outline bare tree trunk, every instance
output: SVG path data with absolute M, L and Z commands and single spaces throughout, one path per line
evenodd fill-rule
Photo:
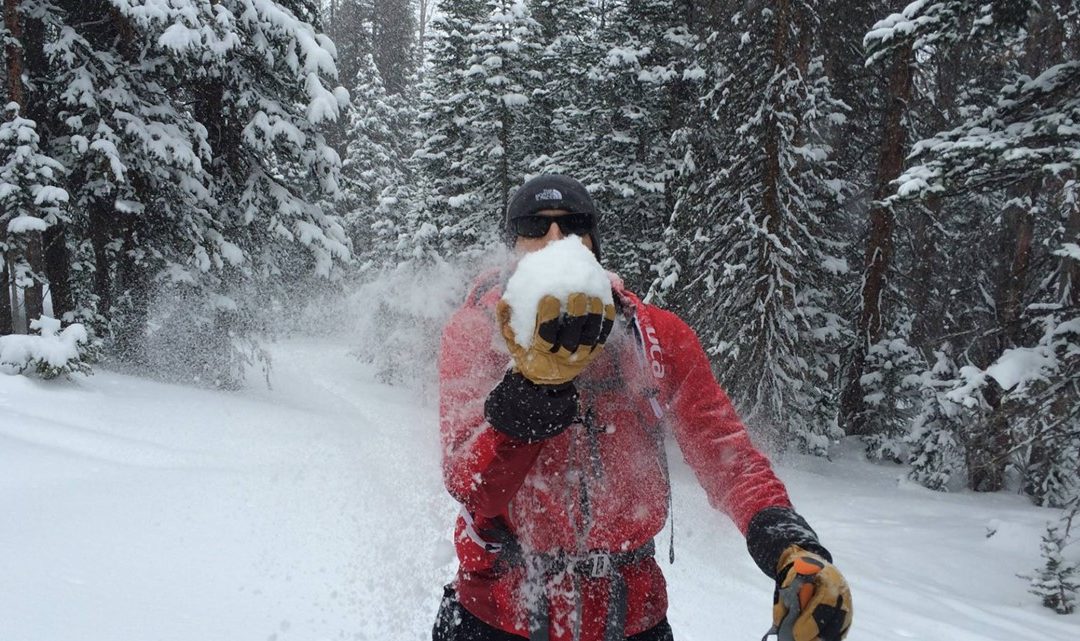
M 67 246 L 66 230 L 62 223 L 58 223 L 48 228 L 43 233 L 45 271 L 48 281 L 53 314 L 56 318 L 61 319 L 68 314 L 74 312 L 74 307 L 70 282 L 70 258 Z
M 932 195 L 914 217 L 913 237 L 915 260 L 911 276 L 915 286 L 911 288 L 911 299 L 914 316 L 912 327 L 912 343 L 931 364 L 935 347 L 935 339 L 940 333 L 940 319 L 932 304 L 938 253 L 937 247 L 938 239 L 935 231 L 935 223 L 941 210 L 942 204 L 940 196 Z
M 6 256 L 0 256 L 0 336 L 5 335 L 12 334 L 14 330 L 12 312 L 12 299 L 10 296 L 10 291 L 8 263 Z
M 1059 279 L 1059 291 L 1062 302 L 1072 306 L 1080 306 L 1080 260 L 1063 256 Z M 1065 241 L 1073 243 L 1080 243 L 1080 186 L 1073 177 L 1071 187 L 1072 191 L 1071 198 L 1066 201 L 1069 208 L 1066 218 L 1065 227 Z
M 112 229 L 114 225 L 112 207 L 107 203 L 101 200 L 95 200 L 89 206 L 89 224 L 91 245 L 93 249 L 95 266 L 93 288 L 94 293 L 97 298 L 97 313 L 108 320 L 111 316 L 113 306 L 111 280 L 111 263 L 107 245 L 112 240 Z
M 786 107 L 774 99 L 764 124 L 764 183 L 762 209 L 770 234 L 775 234 L 780 218 L 779 184 L 781 175 L 780 142 L 780 126 L 774 113 Z M 774 74 L 787 65 L 786 57 L 788 45 L 787 39 L 790 17 L 790 8 L 788 0 L 780 0 L 776 4 L 772 65 Z M 768 243 L 762 243 L 763 251 L 768 251 Z
M 42 284 L 43 274 L 43 254 L 41 246 L 41 232 L 30 232 L 26 234 L 25 255 L 26 260 L 32 271 L 32 283 L 23 290 L 24 301 L 27 323 L 40 318 L 44 313 L 44 297 Z
M 1003 267 L 996 297 L 999 325 L 1006 340 L 1003 349 L 1021 345 L 1023 328 L 1021 315 L 1024 289 L 1032 254 L 1035 217 L 1033 209 L 1038 198 L 1042 180 L 1032 179 L 1018 186 L 1015 190 L 1010 190 L 1012 197 L 1004 213 L 1004 225 L 999 256 L 1010 257 Z
M 129 219 L 123 229 L 124 242 L 117 265 L 117 289 L 123 294 L 122 316 L 123 322 L 117 327 L 115 335 L 115 350 L 118 357 L 130 363 L 145 363 L 144 337 L 149 315 L 150 293 L 150 282 L 147 269 L 136 260 L 136 252 L 139 242 L 139 222 Z
M 847 381 L 840 398 L 840 422 L 849 435 L 865 435 L 867 428 L 865 417 L 864 393 L 861 381 L 869 348 L 880 339 L 886 326 L 883 299 L 887 289 L 887 279 L 893 253 L 894 213 L 882 201 L 894 192 L 890 182 L 900 175 L 903 165 L 907 140 L 904 118 L 912 93 L 911 48 L 905 45 L 893 52 L 888 85 L 889 102 L 885 114 L 874 198 L 875 202 L 869 209 L 869 234 L 865 255 L 863 281 L 861 292 L 861 308 L 856 327 L 856 341 L 847 373 Z
M 10 300 L 12 333 L 25 334 L 28 330 L 27 323 L 24 312 L 24 308 L 20 303 L 19 289 L 15 282 L 15 260 L 13 254 L 9 250 L 6 262 L 6 269 L 9 276 L 7 291 Z
M 10 39 L 6 47 L 8 100 L 21 106 L 25 105 L 25 100 L 22 83 L 23 63 L 22 48 L 14 43 L 22 41 L 22 31 L 18 13 L 19 0 L 4 0 L 4 16 L 5 26 L 9 34 Z

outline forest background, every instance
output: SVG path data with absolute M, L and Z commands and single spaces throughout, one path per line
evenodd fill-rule
M 698 331 L 717 373 L 761 443 L 823 456 L 843 436 L 861 437 L 871 458 L 906 464 L 911 479 L 935 490 L 1018 491 L 1063 513 L 1044 538 L 1044 604 L 1064 611 L 1077 571 L 1062 560 L 1080 499 L 1080 3 L 1075 0 L 758 1 L 620 0 L 172 0 L 3 0 L 4 111 L 0 134 L 0 360 L 6 369 L 55 376 L 103 364 L 227 389 L 242 384 L 245 370 L 267 359 L 259 343 L 289 328 L 296 308 L 378 283 L 398 294 L 371 299 L 373 333 L 355 353 L 377 364 L 388 380 L 409 378 L 402 363 L 431 356 L 439 318 L 422 304 L 401 304 L 401 291 L 449 265 L 474 265 L 501 244 L 501 214 L 516 186 L 534 174 L 560 171 L 584 181 L 599 205 L 606 264 L 651 301 L 678 311 Z

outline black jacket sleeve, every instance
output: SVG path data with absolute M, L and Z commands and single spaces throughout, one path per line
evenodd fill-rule
M 558 435 L 574 422 L 578 412 L 578 394 L 572 382 L 560 385 L 539 385 L 530 381 L 520 373 L 511 371 L 506 374 L 502 380 L 489 394 L 485 403 L 485 417 L 493 428 L 511 437 L 525 442 L 534 443 Z
M 819 542 L 816 534 L 803 517 L 790 508 L 780 507 L 771 507 L 760 510 L 749 522 L 746 539 L 749 552 L 760 569 L 771 578 L 777 578 L 778 572 L 777 565 L 783 552 L 791 545 L 797 545 L 805 550 L 819 554 L 831 563 L 832 559 L 831 555 Z

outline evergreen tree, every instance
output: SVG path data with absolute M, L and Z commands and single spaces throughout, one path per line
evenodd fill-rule
M 669 140 L 682 127 L 700 72 L 692 57 L 696 41 L 690 29 L 695 3 L 665 0 L 627 0 L 604 4 L 595 19 L 594 35 L 583 46 L 569 39 L 558 48 L 581 51 L 563 72 L 572 72 L 579 80 L 567 83 L 557 74 L 551 79 L 570 90 L 570 96 L 549 84 L 547 92 L 560 106 L 552 112 L 558 145 L 548 151 L 544 167 L 573 175 L 589 187 L 601 210 L 612 214 L 605 222 L 605 259 L 635 288 L 647 287 L 664 228 L 674 203 L 673 188 L 676 166 Z M 571 37 L 585 25 L 579 14 L 563 10 Z
M 964 457 L 962 447 L 958 439 L 958 431 L 966 408 L 950 399 L 948 394 L 957 384 L 957 368 L 947 348 L 935 353 L 936 363 L 924 376 L 921 383 L 922 406 L 912 426 L 908 440 L 911 446 L 909 478 L 932 490 L 946 491 L 955 483 L 954 479 L 963 477 Z
M 839 318 L 828 311 L 829 279 L 846 271 L 846 265 L 834 255 L 841 248 L 831 237 L 831 216 L 842 196 L 843 184 L 833 178 L 825 130 L 841 117 L 843 106 L 830 97 L 828 79 L 822 75 L 821 61 L 806 48 L 817 20 L 814 4 L 784 3 L 776 9 L 762 5 L 732 18 L 740 32 L 716 31 L 706 42 L 703 67 L 710 73 L 697 136 L 687 141 L 685 183 L 668 229 L 669 257 L 659 288 L 678 289 L 670 297 L 700 330 L 704 347 L 719 360 L 718 375 L 752 425 L 759 426 L 780 443 L 797 442 L 802 449 L 824 454 L 830 439 L 837 437 L 830 386 L 836 361 L 830 344 L 839 337 Z
M 374 8 L 372 24 L 373 58 L 387 93 L 394 95 L 403 93 L 412 83 L 415 68 L 414 57 L 416 34 L 416 16 L 413 10 L 413 0 L 374 0 Z
M 40 257 L 40 233 L 64 218 L 63 208 L 69 198 L 67 192 L 59 186 L 64 167 L 56 160 L 42 153 L 35 122 L 21 117 L 18 103 L 12 102 L 7 105 L 0 123 L 0 256 L 12 281 L 11 291 L 40 287 L 46 280 L 34 260 L 35 254 Z M 27 304 L 26 315 L 20 320 L 24 323 L 23 334 L 29 329 L 29 323 L 41 315 L 41 310 L 33 310 Z M 15 302 L 15 297 L 8 298 L 8 291 L 0 291 L 0 297 Z M 11 308 L 2 311 L 8 313 L 7 321 L 11 322 Z M 6 277 L 0 286 L 7 288 Z
M 1076 119 L 1075 85 L 1063 44 L 1070 37 L 1069 16 L 1077 16 L 1074 2 L 1059 3 L 1037 11 L 1034 3 L 1022 1 L 989 5 L 971 2 L 944 2 L 910 7 L 879 24 L 867 37 L 876 45 L 872 58 L 905 42 L 944 58 L 951 51 L 981 51 L 981 62 L 968 68 L 971 73 L 984 72 L 983 59 L 1005 60 L 998 73 L 1009 80 L 1005 83 L 984 77 L 978 89 L 954 97 L 945 92 L 938 93 L 957 101 L 956 122 L 913 146 L 915 163 L 900 176 L 897 195 L 886 200 L 885 207 L 920 196 L 927 210 L 940 212 L 947 199 L 984 199 L 996 214 L 996 246 L 977 255 L 980 272 L 975 284 L 983 299 L 975 305 L 989 308 L 976 323 L 995 329 L 982 332 L 967 350 L 978 368 L 988 371 L 1016 349 L 1050 349 L 1036 345 L 1047 321 L 1032 310 L 1062 310 L 1061 302 L 1041 293 L 1034 283 L 1047 281 L 1033 272 L 1039 263 L 1039 238 L 1051 234 L 1058 223 L 1049 215 L 1062 172 L 1071 173 L 1068 147 L 1075 146 L 1070 134 L 1056 135 L 1043 119 Z M 973 489 L 996 490 L 1003 486 L 1006 467 L 1016 450 L 1015 446 L 1044 431 L 1021 417 L 1038 415 L 1034 408 L 1048 405 L 1033 395 L 1039 385 L 998 385 L 993 381 L 979 387 L 988 412 L 963 429 L 969 481 Z M 1037 463 L 1024 466 L 1033 472 L 1045 467 L 1047 450 L 1037 446 L 1031 451 Z
M 1077 515 L 1077 502 L 1065 512 L 1057 524 L 1048 524 L 1040 546 L 1041 555 L 1045 563 L 1030 580 L 1029 592 L 1041 598 L 1042 604 L 1060 614 L 1071 614 L 1075 609 L 1080 589 L 1080 565 L 1064 559 L 1063 552 L 1070 539 L 1073 522 Z
M 313 203 L 337 189 L 337 155 L 326 145 L 320 127 L 337 116 L 345 96 L 327 86 L 336 74 L 331 43 L 297 15 L 314 20 L 312 1 L 246 3 L 238 0 L 204 2 L 134 3 L 118 0 L 26 0 L 20 3 L 21 49 L 26 55 L 27 104 L 46 119 L 37 125 L 41 152 L 68 169 L 58 185 L 70 196 L 69 216 L 50 215 L 43 273 L 70 318 L 86 319 L 96 334 L 107 338 L 110 355 L 141 362 L 147 355 L 148 326 L 167 327 L 162 318 L 151 319 L 154 299 L 169 300 L 175 293 L 186 303 L 176 313 L 193 319 L 207 352 L 207 368 L 231 370 L 230 376 L 214 375 L 211 380 L 237 380 L 235 343 L 254 328 L 255 308 L 312 272 L 327 276 L 333 265 L 349 259 L 348 240 L 339 222 Z M 292 251 L 297 245 L 309 249 L 308 255 Z
M 478 172 L 464 161 L 465 151 L 472 142 L 467 113 L 472 109 L 472 97 L 462 90 L 465 64 L 471 55 L 470 35 L 473 23 L 483 18 L 486 6 L 481 0 L 451 0 L 440 5 L 441 14 L 432 19 L 429 56 L 420 90 L 421 109 L 418 115 L 418 128 L 425 136 L 414 157 L 417 165 L 419 195 L 410 211 L 406 226 L 410 236 L 418 235 L 437 246 L 439 252 L 452 254 L 475 245 L 479 238 L 495 238 L 498 223 L 489 219 L 490 211 L 481 212 L 467 205 L 472 186 L 482 181 Z M 428 231 L 435 229 L 435 238 Z
M 442 8 L 446 15 L 435 23 L 431 65 L 421 88 L 424 104 L 419 121 L 427 136 L 416 155 L 425 178 L 425 190 L 431 194 L 421 206 L 408 228 L 417 231 L 430 224 L 438 230 L 447 256 L 488 247 L 501 236 L 501 219 L 510 194 L 524 179 L 530 150 L 525 141 L 525 112 L 537 79 L 530 72 L 538 47 L 536 40 L 537 25 L 522 0 L 492 0 L 484 4 L 473 2 L 453 2 Z
M 398 221 L 403 218 L 400 211 L 407 203 L 401 201 L 408 198 L 409 171 L 407 166 L 408 140 L 402 132 L 412 119 L 401 97 L 387 94 L 372 59 L 368 57 L 355 78 L 350 92 L 353 105 L 348 117 L 346 156 L 343 165 L 343 196 L 339 205 L 357 257 L 364 264 L 374 264 L 388 259 Z

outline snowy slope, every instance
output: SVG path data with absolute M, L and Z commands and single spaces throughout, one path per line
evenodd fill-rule
M 454 570 L 449 527 L 456 508 L 440 484 L 434 399 L 375 383 L 369 370 L 346 355 L 347 345 L 327 340 L 286 342 L 274 348 L 273 391 L 256 384 L 244 393 L 223 393 L 168 385 L 108 372 L 66 383 L 46 384 L 21 377 L 0 377 L 0 641 L 271 641 L 339 639 L 420 641 L 429 637 L 440 588 Z M 1040 641 L 1080 638 L 1080 615 L 1061 617 L 1039 606 L 1016 575 L 1038 565 L 1038 534 L 1053 512 L 1032 507 L 1020 496 L 939 495 L 905 483 L 897 489 L 898 468 L 871 466 L 852 454 L 836 463 L 798 458 L 779 467 L 799 508 L 817 529 L 851 581 L 857 606 L 852 641 L 918 639 Z M 728 519 L 710 510 L 686 467 L 674 465 L 677 563 L 666 567 L 672 599 L 670 617 L 679 641 L 758 640 L 768 625 L 772 586 L 753 565 Z M 667 555 L 667 529 L 657 546 Z

